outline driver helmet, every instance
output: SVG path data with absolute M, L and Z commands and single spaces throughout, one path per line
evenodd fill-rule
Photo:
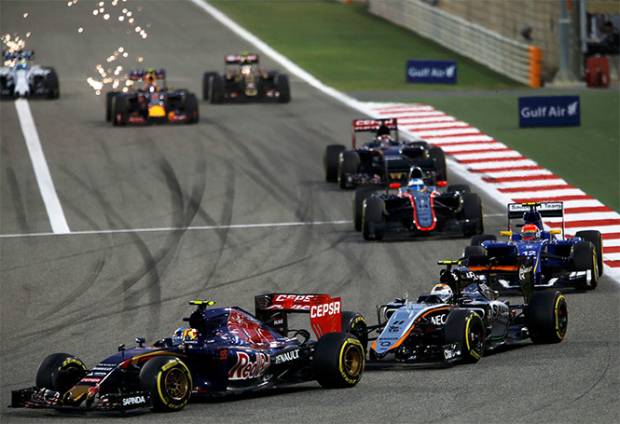
M 449 285 L 441 283 L 439 283 L 434 285 L 430 293 L 432 295 L 438 296 L 440 298 L 445 302 L 452 298 L 453 294 L 453 292 Z
M 423 180 L 418 178 L 413 178 L 408 181 L 407 187 L 409 191 L 422 191 L 425 189 L 425 185 Z
M 392 144 L 392 137 L 388 134 L 381 134 L 383 135 L 378 135 L 376 138 L 376 140 L 381 146 L 386 147 Z
M 521 236 L 522 240 L 528 241 L 531 240 L 536 240 L 540 238 L 540 231 L 538 227 L 534 224 L 526 224 L 522 227 L 521 232 Z

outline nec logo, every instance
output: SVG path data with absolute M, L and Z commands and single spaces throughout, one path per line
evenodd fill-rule
M 552 126 L 580 126 L 580 101 L 579 96 L 533 96 L 529 97 L 519 97 L 519 123 L 520 127 Z
M 432 324 L 437 326 L 444 325 L 447 321 L 447 314 L 439 314 L 441 315 L 436 315 L 430 318 Z

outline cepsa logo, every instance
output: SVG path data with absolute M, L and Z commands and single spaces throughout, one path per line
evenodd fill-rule
M 244 352 L 236 351 L 237 358 L 237 362 L 230 370 L 228 374 L 229 380 L 244 380 L 256 378 L 263 375 L 270 365 L 270 357 L 262 352 L 257 352 L 255 361 L 251 361 L 250 356 Z
M 280 294 L 282 295 L 277 295 L 274 300 L 276 302 L 293 301 L 291 302 L 309 303 L 311 302 L 314 296 L 310 295 L 284 295 Z
M 336 315 L 340 313 L 341 304 L 340 301 L 335 301 L 329 303 L 314 305 L 310 308 L 310 315 L 311 319 L 324 317 L 325 316 L 331 316 Z

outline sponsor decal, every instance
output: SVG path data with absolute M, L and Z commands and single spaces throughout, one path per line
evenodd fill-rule
M 80 380 L 80 383 L 97 383 L 101 381 L 102 379 L 103 378 L 93 377 L 85 377 Z
M 129 406 L 142 405 L 146 404 L 146 400 L 144 396 L 135 396 L 131 397 L 123 398 L 122 403 L 123 406 Z
M 311 319 L 323 317 L 336 315 L 340 313 L 341 302 L 339 300 L 334 302 L 324 303 L 326 304 L 313 305 L 310 309 L 310 315 Z
M 452 84 L 457 84 L 457 65 L 455 61 L 421 60 L 409 60 L 407 63 L 407 82 L 414 83 L 429 83 Z
M 447 314 L 441 314 L 433 316 L 430 319 L 433 325 L 439 326 L 444 325 L 447 321 Z
M 299 355 L 300 351 L 299 349 L 295 349 L 295 350 L 290 351 L 279 354 L 275 356 L 275 358 L 274 362 L 276 365 L 292 361 L 299 359 Z
M 580 100 L 579 96 L 530 96 L 519 98 L 519 127 L 556 126 L 580 126 Z
M 237 361 L 233 367 L 229 371 L 228 376 L 229 380 L 244 380 L 257 378 L 263 375 L 270 365 L 270 356 L 262 352 L 257 352 L 254 361 L 251 360 L 249 354 L 241 351 L 236 351 Z
M 288 300 L 290 301 L 297 302 L 310 303 L 312 300 L 314 296 L 310 295 L 277 295 L 274 300 L 276 302 L 283 302 Z

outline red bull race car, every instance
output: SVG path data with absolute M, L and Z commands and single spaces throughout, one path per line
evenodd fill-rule
M 324 294 L 268 294 L 255 297 L 256 316 L 239 307 L 213 308 L 214 301 L 196 300 L 189 303 L 197 308 L 185 319 L 188 325 L 178 328 L 171 337 L 164 337 L 148 347 L 143 338 L 137 338 L 135 347 L 118 346 L 118 351 L 106 357 L 90 369 L 76 356 L 64 353 L 56 353 L 48 356 L 42 361 L 36 374 L 35 386 L 12 392 L 11 408 L 46 408 L 60 410 L 124 411 L 148 408 L 157 411 L 178 411 L 185 407 L 191 397 L 218 396 L 259 390 L 315 380 L 325 388 L 343 388 L 355 386 L 360 380 L 364 369 L 364 350 L 361 342 L 347 331 L 358 314 L 341 311 L 341 300 Z M 308 330 L 288 328 L 288 316 L 293 313 L 309 314 L 311 327 L 317 338 L 312 338 Z
M 291 94 L 288 76 L 277 71 L 267 71 L 260 68 L 259 63 L 259 58 L 257 54 L 244 53 L 240 55 L 226 55 L 225 60 L 225 74 L 209 71 L 203 74 L 203 99 L 215 104 L 229 102 L 268 101 L 282 103 L 288 103 L 291 99 Z
M 199 115 L 198 104 L 196 96 L 188 90 L 182 89 L 171 90 L 166 86 L 166 72 L 162 69 L 140 69 L 129 72 L 128 80 L 133 82 L 132 88 L 125 92 L 114 91 L 106 93 L 106 121 L 112 122 L 114 126 L 124 126 L 130 124 L 175 123 L 193 124 L 199 122 Z

